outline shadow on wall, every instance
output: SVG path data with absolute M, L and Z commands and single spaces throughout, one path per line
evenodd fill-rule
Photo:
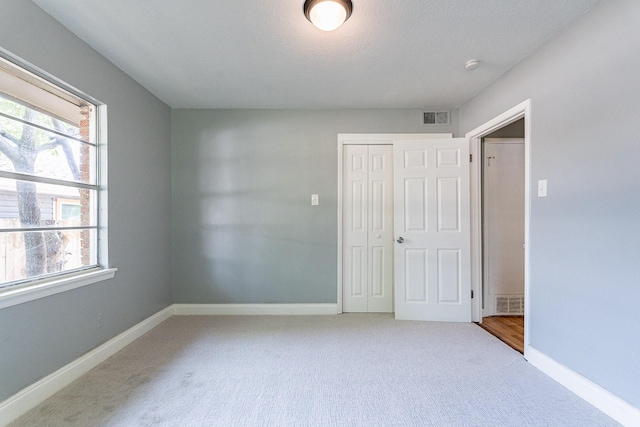
M 197 215 L 188 209 L 184 212 L 195 219 L 187 237 L 194 246 L 197 241 L 198 251 L 189 251 L 188 260 L 182 255 L 181 264 L 190 268 L 190 285 L 191 302 L 210 303 L 288 303 L 335 302 L 335 271 L 328 271 L 322 266 L 336 257 L 335 236 L 335 202 L 328 192 L 314 187 L 314 169 L 318 166 L 319 154 L 309 143 L 292 138 L 280 144 L 269 143 L 264 137 L 264 126 L 257 121 L 246 130 L 212 132 L 200 140 L 199 168 L 189 174 L 191 183 L 197 183 L 197 192 L 191 194 L 188 206 L 198 205 Z M 313 192 L 322 194 L 320 206 L 311 206 L 309 195 Z M 325 163 L 333 160 L 333 153 L 323 153 Z M 285 123 L 279 133 L 287 133 Z

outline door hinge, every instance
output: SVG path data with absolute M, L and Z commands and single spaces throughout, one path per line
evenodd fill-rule
M 473 300 L 474 296 L 474 292 L 475 291 L 471 290 L 471 297 Z
M 471 164 L 472 160 L 472 154 L 469 154 L 469 161 Z

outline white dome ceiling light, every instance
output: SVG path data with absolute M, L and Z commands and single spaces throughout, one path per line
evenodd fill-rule
M 342 25 L 350 16 L 352 12 L 352 4 L 351 0 L 306 0 L 304 4 L 304 11 L 306 18 L 318 28 L 324 31 L 331 31 L 336 29 Z

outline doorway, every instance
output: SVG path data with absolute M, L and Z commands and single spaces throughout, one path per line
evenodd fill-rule
M 481 326 L 519 352 L 524 353 L 524 206 L 525 192 L 524 118 L 512 123 L 482 138 L 481 148 L 482 156 L 482 243 L 483 250 L 482 269 L 482 315 Z
M 474 160 L 472 167 L 472 244 L 473 250 L 472 263 L 473 289 L 480 298 L 475 298 L 473 320 L 498 337 L 501 333 L 503 340 L 526 356 L 529 344 L 529 298 L 529 252 L 528 247 L 530 180 L 530 101 L 527 100 L 465 135 L 470 138 L 471 149 Z

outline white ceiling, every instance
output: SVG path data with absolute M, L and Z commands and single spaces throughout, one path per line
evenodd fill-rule
M 336 31 L 327 33 L 319 30 L 306 20 L 302 10 L 304 0 L 32 0 L 39 6 L 166 103 L 175 108 L 445 108 L 458 107 L 473 97 L 592 7 L 598 0 L 355 0 L 351 18 Z M 470 59 L 479 59 L 482 65 L 474 71 L 466 71 L 463 64 Z

